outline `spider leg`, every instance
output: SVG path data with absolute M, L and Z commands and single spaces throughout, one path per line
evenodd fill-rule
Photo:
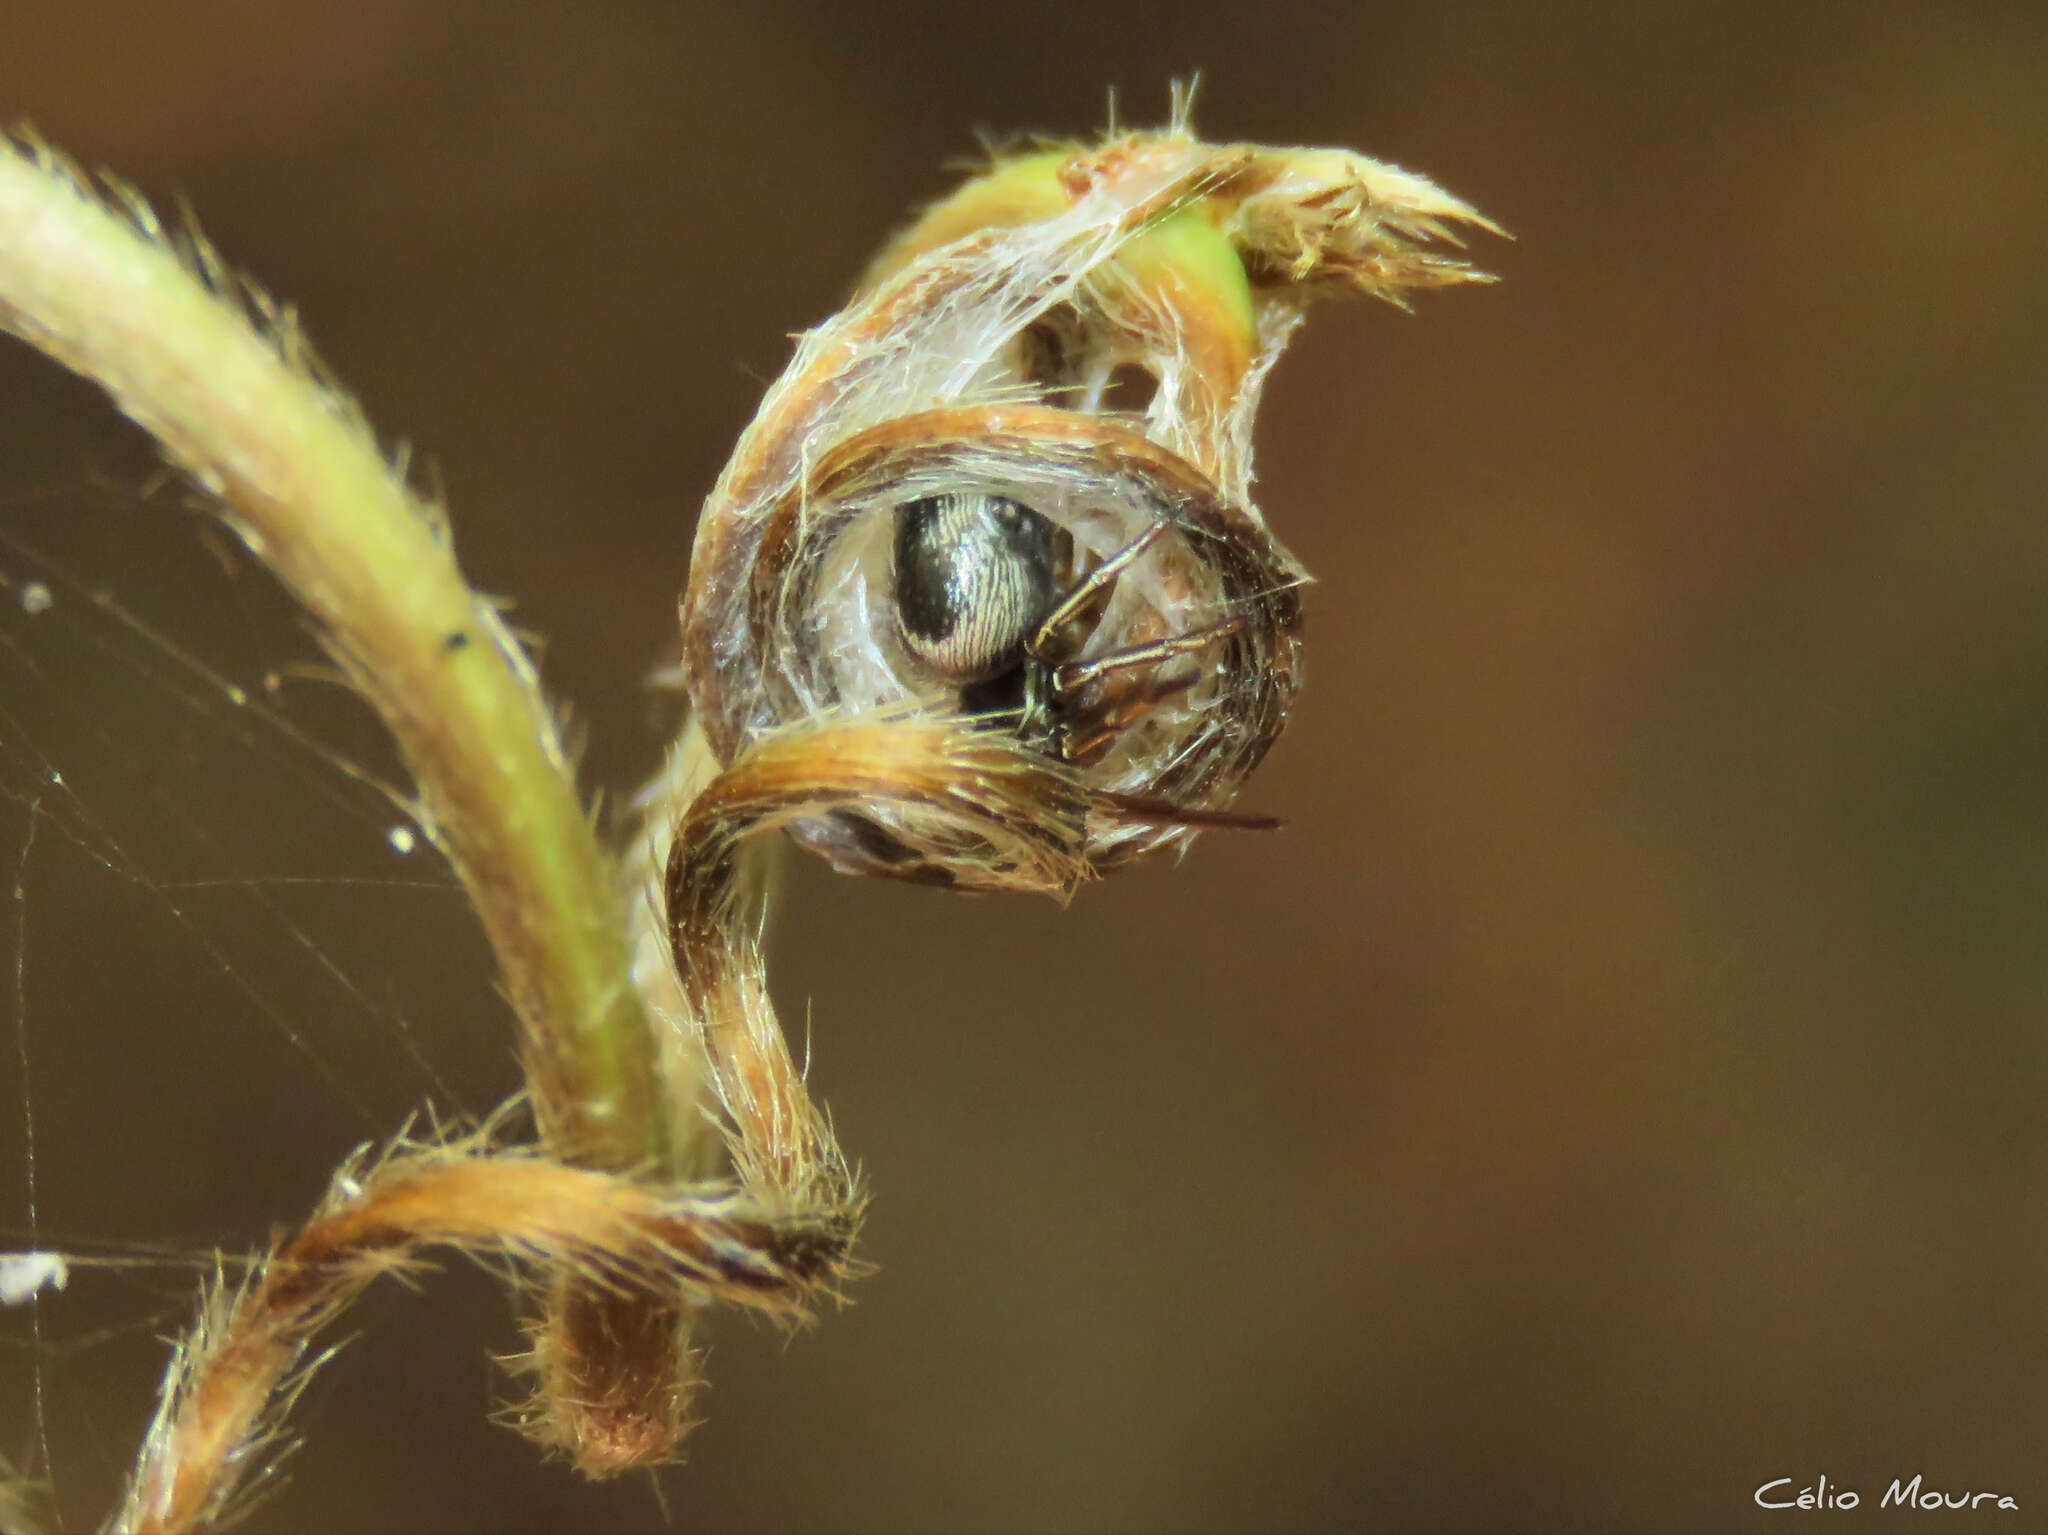
M 1203 649 L 1212 642 L 1238 632 L 1243 626 L 1243 620 L 1232 617 L 1186 633 L 1111 652 L 1088 660 L 1064 663 L 1053 668 L 1049 685 L 1055 694 L 1069 694 L 1109 673 L 1154 664 Z
M 1162 798 L 1099 791 L 1097 797 L 1125 819 L 1146 823 L 1202 828 L 1270 831 L 1279 829 L 1285 824 L 1280 818 L 1263 814 L 1180 806 Z
M 1192 688 L 1200 678 L 1191 676 L 1157 683 L 1097 716 L 1085 734 L 1074 733 L 1070 727 L 1061 726 L 1056 738 L 1056 749 L 1064 760 L 1085 768 L 1095 762 L 1128 726 L 1157 705 Z
M 1091 570 L 1060 598 L 1041 623 L 1026 646 L 1026 653 L 1034 659 L 1044 661 L 1049 659 L 1047 652 L 1059 630 L 1084 610 L 1095 597 L 1110 585 L 1154 543 L 1172 524 L 1161 521 L 1153 523 L 1129 543 Z

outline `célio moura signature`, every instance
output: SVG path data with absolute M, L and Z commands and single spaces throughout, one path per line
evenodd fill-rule
M 1877 1508 L 1912 1508 L 1926 1511 L 1976 1509 L 1987 1505 L 1997 1510 L 2018 1511 L 2014 1497 L 1994 1491 L 1949 1491 L 1923 1486 L 1923 1475 L 1917 1473 L 1909 1480 L 1894 1478 L 1879 1499 Z M 1815 1484 L 1793 1491 L 1793 1477 L 1777 1478 L 1758 1487 L 1752 1497 L 1759 1507 L 1776 1510 L 1850 1510 L 1859 1507 L 1863 1497 L 1857 1490 L 1832 1484 L 1824 1473 Z

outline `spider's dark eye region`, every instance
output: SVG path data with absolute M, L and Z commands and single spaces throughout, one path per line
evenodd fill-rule
M 1008 672 L 1022 661 L 1026 643 L 1058 598 L 1053 524 L 1041 514 L 1008 497 L 980 494 L 945 494 L 918 499 L 897 507 L 895 534 L 895 598 L 899 631 L 907 649 L 941 677 L 962 684 L 982 682 Z

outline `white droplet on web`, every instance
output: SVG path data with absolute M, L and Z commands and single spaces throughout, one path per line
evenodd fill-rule
M 402 825 L 394 825 L 388 832 L 387 839 L 394 851 L 401 855 L 411 854 L 417 845 L 417 836 L 412 828 Z
M 31 616 L 38 616 L 50 610 L 54 601 L 53 594 L 47 585 L 39 581 L 31 581 L 22 585 L 19 592 L 19 601 L 23 610 Z
M 51 1253 L 28 1252 L 24 1253 L 0 1254 L 0 1306 L 18 1306 L 28 1301 L 44 1288 L 63 1290 L 68 1282 L 68 1264 L 62 1255 Z

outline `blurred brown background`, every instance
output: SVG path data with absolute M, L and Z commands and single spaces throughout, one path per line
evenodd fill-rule
M 1861 1490 L 1830 1528 L 1945 1526 L 1874 1510 L 1893 1476 L 2014 1494 L 2022 1513 L 1947 1516 L 1947 1526 L 2048 1529 L 2048 1128 L 2048 507 L 2048 17 L 2039 8 L 1309 8 L 1268 19 L 1249 6 L 814 8 L 273 3 L 12 6 L 0 38 L 0 110 L 199 217 L 232 261 L 299 306 L 336 371 L 445 488 L 472 577 L 511 596 L 587 736 L 586 781 L 617 796 L 657 760 L 659 716 L 640 682 L 670 647 L 695 508 L 795 331 L 833 310 L 865 255 L 987 130 L 1093 130 L 1115 85 L 1127 120 L 1161 117 L 1169 76 L 1206 71 L 1197 121 L 1210 136 L 1353 146 L 1434 175 L 1517 233 L 1480 251 L 1500 288 L 1319 314 L 1277 374 L 1261 426 L 1263 504 L 1310 568 L 1313 683 L 1250 801 L 1290 821 L 1051 905 L 958 899 L 797 868 L 774 956 L 788 1016 L 813 1022 L 817 1083 L 878 1192 L 856 1304 L 795 1343 L 722 1321 L 689 1464 L 660 1483 L 676 1528 L 928 1530 L 1776 1529 L 1750 1494 L 1778 1476 Z M 459 901 L 385 846 L 390 813 L 175 671 L 91 591 L 248 687 L 314 652 L 261 573 L 215 556 L 134 435 L 87 391 L 11 344 L 0 366 L 0 572 L 70 569 L 45 616 L 0 615 L 0 872 L 39 828 L 0 946 L 23 980 L 42 1240 L 124 1256 L 245 1248 L 310 1204 L 338 1156 L 429 1098 L 483 1108 L 513 1086 L 508 1029 Z M 297 1418 L 309 1441 L 259 1529 L 661 1528 L 649 1482 L 586 1487 L 486 1420 L 517 1337 L 494 1285 L 461 1272 L 375 1298 Z M 164 1266 L 82 1272 L 42 1316 L 6 1315 L 0 1453 L 33 1462 L 36 1359 L 63 1518 L 87 1526 L 109 1505 L 194 1276 Z M 288 680 L 278 707 L 338 751 L 380 765 L 382 746 L 350 699 Z M 0 1225 L 26 1241 L 24 1127 L 0 1108 Z M 28 807 L 54 766 L 95 820 Z M 24 1101 L 8 1049 L 0 1105 Z

